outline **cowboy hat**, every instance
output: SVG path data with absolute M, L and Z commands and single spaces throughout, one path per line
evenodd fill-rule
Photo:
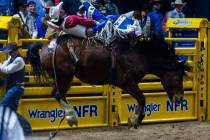
M 152 2 L 150 3 L 154 4 L 161 3 L 161 0 L 152 0 Z
M 49 11 L 49 15 L 51 19 L 52 22 L 57 22 L 59 19 L 60 12 L 63 4 L 63 2 L 61 2 L 56 6 L 51 7 Z
M 54 4 L 52 0 L 48 0 L 45 2 L 44 0 L 40 0 L 42 7 L 46 9 L 49 9 L 54 6 Z
M 14 42 L 10 42 L 10 44 L 9 42 L 3 50 L 4 53 L 8 53 L 14 50 L 18 50 L 18 47 L 16 43 Z
M 186 4 L 182 2 L 182 0 L 175 0 L 174 4 L 177 5 L 183 5 Z

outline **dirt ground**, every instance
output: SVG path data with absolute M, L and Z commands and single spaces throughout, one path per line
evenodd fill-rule
M 127 126 L 108 127 L 92 128 L 81 129 L 65 130 L 60 131 L 56 137 L 52 140 L 210 140 L 210 122 L 204 122 L 193 121 L 189 122 L 168 123 L 154 124 L 144 124 L 140 127 L 137 129 L 128 129 Z M 32 137 L 29 137 L 25 140 L 47 140 L 48 138 L 49 132 L 35 132 Z

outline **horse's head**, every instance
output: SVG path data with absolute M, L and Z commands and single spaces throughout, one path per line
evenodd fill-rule
M 165 71 L 163 71 L 160 75 L 161 82 L 167 93 L 169 98 L 172 102 L 179 102 L 183 100 L 184 93 L 183 82 L 183 78 L 186 73 L 184 72 L 190 70 L 190 67 L 184 62 L 176 62 L 175 64 L 171 63 L 172 64 L 165 66 L 167 67 Z
M 177 57 L 175 53 L 175 48 L 173 47 L 165 41 L 164 36 L 157 34 L 151 34 L 151 36 L 149 36 L 149 39 L 144 39 L 138 42 L 136 46 L 136 50 L 140 53 L 139 54 L 143 55 L 148 62 L 148 65 L 152 66 L 151 67 L 151 73 L 152 73 L 160 77 L 161 81 L 161 82 L 167 93 L 171 101 L 181 101 L 183 98 L 184 93 L 183 84 L 183 78 L 185 74 L 186 73 L 184 72 L 189 70 L 189 66 L 186 65 L 185 62 L 179 62 Z

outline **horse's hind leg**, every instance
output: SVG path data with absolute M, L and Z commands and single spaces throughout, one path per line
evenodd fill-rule
M 69 104 L 66 98 L 66 95 L 65 94 L 70 87 L 72 82 L 73 76 L 56 76 L 58 77 L 57 80 L 58 91 L 56 87 L 53 88 L 52 94 L 57 100 L 64 108 L 65 114 L 65 116 L 69 125 L 72 126 L 75 124 L 77 126 L 78 124 L 77 117 L 72 105 Z M 64 78 L 59 78 L 62 77 Z
M 138 104 L 138 106 L 136 108 L 134 117 L 128 118 L 128 124 L 129 128 L 133 126 L 133 127 L 137 129 L 140 125 L 145 116 L 144 108 L 145 104 L 145 98 L 142 91 L 141 91 L 136 83 L 132 82 L 131 83 L 127 85 L 122 87 L 122 88 L 128 92 L 137 100 Z

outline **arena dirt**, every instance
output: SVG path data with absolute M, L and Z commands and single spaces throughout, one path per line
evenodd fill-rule
M 210 140 L 210 122 L 203 122 L 194 121 L 190 122 L 184 122 L 172 123 L 150 124 L 144 124 L 138 129 L 128 129 L 127 126 L 108 127 L 92 128 L 81 129 L 65 130 L 60 131 L 59 134 L 52 140 Z M 35 132 L 32 137 L 27 137 L 27 139 L 25 140 L 47 140 L 49 132 Z

